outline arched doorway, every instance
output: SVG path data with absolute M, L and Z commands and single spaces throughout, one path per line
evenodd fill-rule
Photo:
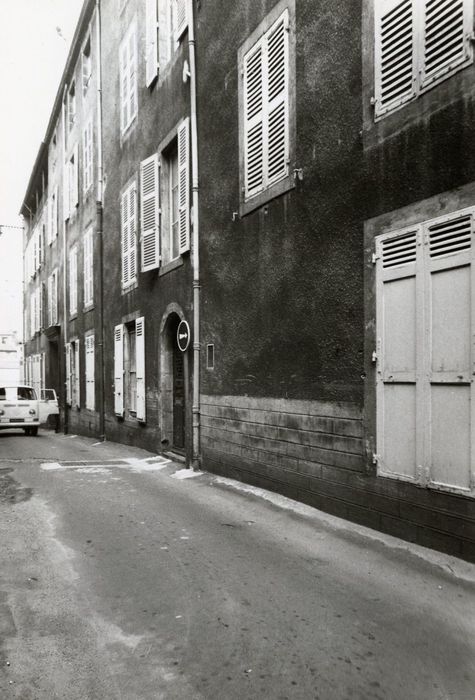
M 161 444 L 164 449 L 170 449 L 184 454 L 186 443 L 186 416 L 187 394 L 186 378 L 187 372 L 185 355 L 178 349 L 176 337 L 178 325 L 183 318 L 183 314 L 177 305 L 168 309 L 163 321 L 160 334 L 160 388 L 161 408 L 160 412 L 161 424 Z

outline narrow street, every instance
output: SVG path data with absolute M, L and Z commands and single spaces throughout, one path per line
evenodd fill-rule
M 184 472 L 181 465 L 134 448 L 43 431 L 34 439 L 17 432 L 0 432 L 0 698 L 109 700 L 274 698 L 333 700 L 473 700 L 475 683 L 475 566 L 342 522 L 282 498 L 206 474 Z

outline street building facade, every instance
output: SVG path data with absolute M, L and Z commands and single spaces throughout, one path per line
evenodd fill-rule
M 473 109 L 473 3 L 465 0 L 442 3 L 390 0 L 343 3 L 332 0 L 275 0 L 211 3 L 191 0 L 86 0 L 48 127 L 22 207 L 25 223 L 25 326 L 27 378 L 56 388 L 61 397 L 63 429 L 184 457 L 188 464 L 269 488 L 341 517 L 469 559 L 475 559 L 475 418 L 472 410 L 475 372 L 473 277 L 474 140 L 470 129 Z

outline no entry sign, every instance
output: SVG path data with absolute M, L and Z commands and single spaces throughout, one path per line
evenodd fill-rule
M 190 328 L 188 323 L 184 319 L 178 324 L 177 335 L 177 341 L 178 347 L 183 353 L 188 349 L 190 341 Z

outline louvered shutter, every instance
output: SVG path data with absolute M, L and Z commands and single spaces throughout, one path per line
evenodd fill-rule
M 175 26 L 175 41 L 178 42 L 188 25 L 188 19 L 187 8 L 188 0 L 174 0 Z
M 416 9 L 414 0 L 383 0 L 375 5 L 376 19 L 375 46 L 375 116 L 381 115 L 407 101 L 415 95 L 416 91 L 417 68 L 415 44 L 416 34 Z
M 452 0 L 443 2 L 432 0 L 426 0 L 424 4 L 423 17 L 423 46 L 422 69 L 422 87 L 428 85 L 442 77 L 451 70 L 464 62 L 470 57 L 471 51 L 469 36 L 473 28 L 473 2 L 465 0 Z
M 71 367 L 71 343 L 66 343 L 65 348 L 65 371 L 66 379 L 65 383 L 66 393 L 66 404 L 71 405 L 72 386 Z
M 89 335 L 85 337 L 85 352 L 86 374 L 86 408 L 90 410 L 95 410 L 95 355 L 94 357 L 95 340 L 94 335 Z
M 74 375 L 74 380 L 75 402 L 77 408 L 80 408 L 80 345 L 77 339 L 74 344 L 74 348 L 75 358 L 74 366 L 75 370 Z
M 136 399 L 136 419 L 143 422 L 146 420 L 146 406 L 145 383 L 145 347 L 144 318 L 143 317 L 136 319 L 136 388 L 137 394 Z
M 135 281 L 137 270 L 136 261 L 137 251 L 136 253 L 137 245 L 137 235 L 136 226 L 137 222 L 136 201 L 136 187 L 134 183 L 129 190 L 129 218 L 128 222 L 129 244 L 129 268 L 130 282 Z
M 244 160 L 245 182 L 245 199 L 250 197 L 262 190 L 264 179 L 264 133 L 263 90 L 263 43 L 261 39 L 244 58 Z
M 159 69 L 165 65 L 170 60 L 171 50 L 171 19 L 172 7 L 169 2 L 164 2 L 159 0 L 158 7 L 158 24 L 158 53 Z
M 73 150 L 72 175 L 73 180 L 72 193 L 72 206 L 77 206 L 79 202 L 79 153 L 78 144 L 76 143 Z
M 129 119 L 128 102 L 129 86 L 128 59 L 128 44 L 125 40 L 120 48 L 119 56 L 120 72 L 120 84 L 121 106 L 120 114 L 121 126 L 121 131 L 124 132 L 128 125 Z
M 158 267 L 160 263 L 159 234 L 159 181 L 158 158 L 157 154 L 155 154 L 142 162 L 140 168 L 140 195 L 141 217 L 141 268 L 142 272 L 154 269 Z
M 129 40 L 129 65 L 128 63 L 129 73 L 129 122 L 131 122 L 136 114 L 137 110 L 137 55 L 136 34 L 135 29 L 130 33 Z
M 123 324 L 115 325 L 114 336 L 114 410 L 116 415 L 120 416 L 124 416 L 124 398 L 123 394 L 124 388 L 124 367 L 123 344 L 123 340 L 124 328 Z
M 57 184 L 54 189 L 53 200 L 53 204 L 51 216 L 52 220 L 51 222 L 52 230 L 52 241 L 56 238 L 58 234 L 58 193 L 59 189 Z
M 40 331 L 44 328 L 44 310 L 45 288 L 45 284 L 43 281 L 38 289 L 39 301 L 39 307 L 38 330 Z
M 178 223 L 179 229 L 179 253 L 181 254 L 189 250 L 190 246 L 190 222 L 189 199 L 189 172 L 190 168 L 189 157 L 189 118 L 186 118 L 178 128 L 178 213 L 179 219 Z
M 158 23 L 157 0 L 146 0 L 146 87 L 150 86 L 158 72 L 158 50 L 157 31 Z
M 53 274 L 52 292 L 53 298 L 52 304 L 53 314 L 52 320 L 53 324 L 57 324 L 58 320 L 58 273 L 56 270 Z
M 69 164 L 68 162 L 64 164 L 63 177 L 63 219 L 66 220 L 70 217 L 70 203 L 69 180 Z
M 289 43 L 288 10 L 283 15 L 271 29 L 266 37 L 267 97 L 267 119 L 266 130 L 267 134 L 266 175 L 266 185 L 270 185 L 286 176 L 288 172 L 289 142 L 288 110 L 289 78 Z
M 124 288 L 128 286 L 130 281 L 129 262 L 129 230 L 128 222 L 129 198 L 130 190 L 128 189 L 122 194 L 121 201 L 121 237 L 122 259 L 122 285 Z

